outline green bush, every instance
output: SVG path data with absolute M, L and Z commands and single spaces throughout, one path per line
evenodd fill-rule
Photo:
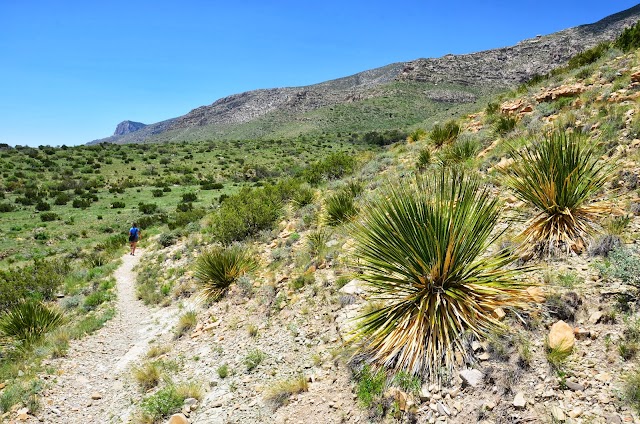
M 0 212 L 11 212 L 15 210 L 15 206 L 14 205 L 7 202 L 3 202 L 5 203 L 0 203 Z
M 427 168 L 431 165 L 433 159 L 432 156 L 431 150 L 429 148 L 425 148 L 421 150 L 420 150 L 416 164 L 417 169 L 421 171 L 425 170 Z
M 37 259 L 30 265 L 21 268 L 5 270 L 0 270 L 0 310 L 7 310 L 26 299 L 40 299 L 49 300 L 53 298 L 58 287 L 60 287 L 70 270 L 69 262 L 62 260 L 49 260 Z
M 595 62 L 602 57 L 605 52 L 610 48 L 610 43 L 604 42 L 599 44 L 594 47 L 577 54 L 570 59 L 567 65 L 567 69 L 575 69 L 579 67 L 591 64 Z
M 640 258 L 637 253 L 627 248 L 619 246 L 615 248 L 608 253 L 608 257 L 601 261 L 596 262 L 595 265 L 603 278 L 608 281 L 618 280 L 635 286 L 640 288 Z
M 282 195 L 272 188 L 265 187 L 256 189 L 244 188 L 238 193 L 227 198 L 213 215 L 211 219 L 211 231 L 217 241 L 226 244 L 236 241 L 240 241 L 265 229 L 271 228 L 281 215 L 282 211 Z
M 48 211 L 51 209 L 51 205 L 50 204 L 46 202 L 40 201 L 35 205 L 35 209 L 38 211 Z
M 142 400 L 140 404 L 140 409 L 145 419 L 151 422 L 158 422 L 167 417 L 181 410 L 185 398 L 178 391 L 175 386 L 171 385 L 161 389 L 152 395 Z
M 256 349 L 251 351 L 246 355 L 244 359 L 244 363 L 247 369 L 247 371 L 251 371 L 260 365 L 267 356 L 261 350 Z
M 634 49 L 640 48 L 640 21 L 634 25 L 630 27 L 625 29 L 617 39 L 614 44 L 618 48 L 625 52 L 628 52 Z
M 341 178 L 354 172 L 356 164 L 355 158 L 345 153 L 332 153 L 324 159 L 316 162 L 309 166 L 302 172 L 302 176 L 309 184 L 316 185 L 325 180 L 333 180 Z
M 111 208 L 114 209 L 124 209 L 126 205 L 125 204 L 123 201 L 115 201 L 111 203 Z
M 204 209 L 193 209 L 185 212 L 177 211 L 172 215 L 167 224 L 170 230 L 174 230 L 178 228 L 183 228 L 188 224 L 196 222 L 200 220 L 206 213 Z
M 182 196 L 182 201 L 183 203 L 187 203 L 194 202 L 198 200 L 197 195 L 198 194 L 190 192 L 188 193 L 184 193 Z
M 172 233 L 164 233 L 159 236 L 158 241 L 161 246 L 166 248 L 167 247 L 172 245 L 176 243 L 177 239 L 177 238 L 176 234 Z
M 158 198 L 163 196 L 164 195 L 164 191 L 161 189 L 155 189 L 153 190 L 152 191 L 152 195 L 154 198 Z
M 49 222 L 61 219 L 59 215 L 53 212 L 44 212 L 40 214 L 40 218 L 42 222 Z
M 202 253 L 196 262 L 194 275 L 203 289 L 206 297 L 215 300 L 219 300 L 236 280 L 246 273 L 255 269 L 257 264 L 249 251 L 240 246 L 237 245 L 229 247 L 224 247 L 216 246 Z
M 146 215 L 151 215 L 157 212 L 159 208 L 157 204 L 153 203 L 147 203 L 141 202 L 138 204 L 138 208 L 140 212 Z
M 357 397 L 362 406 L 369 408 L 373 407 L 375 403 L 380 402 L 386 385 L 386 376 L 384 372 L 380 370 L 374 371 L 369 365 L 365 365 L 360 372 L 356 374 L 357 386 L 356 391 Z
M 517 118 L 508 116 L 500 116 L 494 124 L 493 128 L 496 133 L 500 135 L 504 135 L 514 130 L 518 122 Z

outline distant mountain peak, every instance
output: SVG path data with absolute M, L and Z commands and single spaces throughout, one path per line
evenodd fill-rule
M 128 134 L 136 131 L 146 126 L 146 124 L 127 120 L 120 122 L 117 126 L 113 135 L 118 136 Z

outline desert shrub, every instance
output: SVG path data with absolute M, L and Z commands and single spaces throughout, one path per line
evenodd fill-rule
M 64 316 L 62 312 L 41 302 L 35 301 L 25 301 L 16 305 L 0 318 L 0 332 L 5 336 L 14 338 L 25 344 L 30 344 L 42 338 L 48 332 L 60 326 L 64 321 Z
M 492 315 L 497 307 L 526 307 L 526 284 L 514 278 L 524 269 L 512 265 L 515 259 L 508 251 L 500 251 L 491 257 L 485 254 L 488 248 L 502 233 L 494 229 L 499 219 L 499 202 L 479 180 L 453 171 L 444 169 L 426 178 L 417 178 L 414 183 L 390 187 L 362 213 L 361 220 L 353 226 L 352 233 L 356 243 L 354 254 L 362 273 L 359 277 L 370 285 L 374 302 L 372 308 L 359 318 L 360 351 L 376 363 L 410 373 L 438 379 L 442 370 L 451 370 L 454 365 L 456 352 L 465 355 L 464 335 L 485 336 L 500 325 Z
M 265 399 L 276 409 L 285 404 L 292 395 L 307 391 L 308 389 L 308 383 L 306 377 L 300 375 L 293 378 L 274 383 L 268 390 L 265 395 Z
M 53 298 L 58 287 L 60 287 L 70 270 L 69 262 L 65 260 L 51 260 L 37 259 L 30 265 L 21 268 L 4 270 L 0 270 L 0 310 L 7 310 L 26 299 L 40 299 L 49 300 Z
M 13 204 L 6 202 L 2 202 L 4 203 L 0 203 L 0 212 L 11 212 L 15 210 L 15 206 Z
M 39 201 L 41 202 L 36 203 L 35 208 L 38 211 L 48 211 L 51 209 L 51 205 L 48 203 L 43 201 Z
M 260 350 L 256 349 L 249 352 L 245 357 L 243 361 L 247 369 L 247 371 L 251 371 L 261 364 L 266 357 L 266 355 Z
M 500 116 L 494 124 L 493 128 L 496 133 L 500 135 L 505 135 L 514 130 L 518 121 L 517 118 L 508 116 Z
M 215 300 L 219 300 L 239 277 L 255 269 L 257 265 L 250 252 L 241 246 L 237 245 L 229 247 L 214 246 L 201 254 L 196 263 L 194 276 L 198 281 L 204 292 L 206 297 Z
M 162 233 L 158 238 L 158 242 L 161 246 L 166 248 L 167 247 L 172 245 L 176 243 L 177 239 L 177 237 L 175 233 Z
M 328 197 L 325 203 L 326 213 L 325 222 L 331 226 L 337 226 L 349 220 L 358 213 L 358 209 L 355 203 L 355 199 L 351 192 L 345 190 L 341 190 L 336 193 Z
M 314 186 L 325 180 L 333 180 L 341 178 L 346 175 L 350 174 L 355 170 L 356 162 L 355 158 L 345 153 L 332 153 L 327 157 L 312 164 L 302 171 L 302 178 Z
M 197 324 L 197 312 L 193 311 L 188 311 L 181 315 L 176 326 L 175 337 L 178 338 L 185 334 L 189 331 L 195 328 Z
M 70 200 L 71 202 L 72 197 L 70 194 L 66 193 L 60 193 L 55 197 L 54 202 L 55 205 L 66 205 Z
M 191 223 L 195 223 L 205 216 L 206 212 L 204 209 L 194 209 L 184 212 L 178 211 L 173 214 L 168 221 L 167 224 L 170 230 L 174 230 L 178 228 L 182 228 L 186 226 Z
M 181 409 L 185 398 L 179 394 L 175 386 L 169 385 L 141 401 L 140 408 L 143 419 L 149 422 L 158 422 L 174 413 L 179 412 Z
M 158 205 L 154 203 L 147 203 L 141 202 L 138 204 L 138 208 L 140 212 L 146 215 L 150 215 L 156 213 L 158 210 Z
M 529 253 L 551 253 L 561 248 L 582 252 L 594 230 L 595 221 L 609 210 L 601 203 L 588 203 L 595 194 L 602 189 L 609 175 L 606 165 L 598 163 L 599 156 L 594 146 L 586 146 L 579 134 L 557 131 L 519 151 L 511 150 L 511 156 L 515 161 L 512 166 L 505 170 L 506 182 L 515 192 L 516 196 L 537 210 L 537 214 L 526 223 L 526 228 L 522 234 L 524 246 Z
M 163 197 L 164 195 L 164 191 L 161 189 L 153 189 L 152 192 L 151 191 L 153 197 L 156 198 Z
M 167 223 L 168 217 L 166 213 L 155 213 L 157 214 L 142 216 L 137 221 L 138 227 L 142 229 L 149 228 L 158 224 Z
M 44 212 L 40 214 L 40 218 L 42 222 L 49 222 L 54 221 L 60 219 L 60 216 L 57 214 L 53 212 Z
M 610 48 L 610 43 L 604 42 L 599 44 L 592 48 L 588 49 L 573 56 L 569 61 L 567 65 L 567 69 L 574 69 L 583 66 L 591 64 L 595 62 L 602 57 L 605 52 Z
M 143 364 L 132 369 L 132 373 L 135 380 L 142 390 L 147 391 L 157 386 L 162 380 L 164 373 L 164 369 L 160 361 L 153 361 L 151 362 L 146 362 Z
M 380 370 L 374 370 L 369 365 L 365 365 L 356 375 L 357 385 L 356 394 L 360 404 L 366 408 L 370 408 L 380 401 L 385 388 L 387 379 L 385 373 Z
M 454 121 L 449 121 L 443 125 L 435 124 L 431 131 L 429 136 L 431 141 L 436 147 L 440 147 L 445 144 L 455 141 L 460 133 L 460 126 Z
M 640 22 L 636 22 L 636 24 L 630 27 L 625 29 L 616 40 L 614 44 L 615 46 L 625 52 L 627 52 L 640 47 Z
M 330 240 L 333 234 L 329 229 L 322 227 L 316 230 L 309 233 L 307 237 L 307 244 L 309 248 L 309 252 L 313 258 L 322 258 L 328 249 L 327 244 Z
M 182 202 L 184 203 L 188 203 L 198 201 L 197 194 L 192 192 L 187 192 L 189 193 L 184 193 L 182 196 Z
M 256 189 L 243 188 L 240 192 L 226 199 L 211 218 L 211 231 L 216 240 L 226 244 L 242 240 L 263 230 L 271 228 L 280 216 L 282 212 L 282 197 L 274 190 L 265 187 Z
M 204 181 L 200 183 L 200 188 L 203 190 L 219 190 L 223 188 L 224 188 L 224 184 L 219 182 L 216 182 Z
M 126 205 L 125 204 L 123 201 L 113 201 L 111 204 L 111 208 L 114 209 L 124 209 Z
M 72 207 L 74 208 L 78 208 L 85 209 L 91 206 L 91 200 L 84 198 L 75 198 L 72 203 Z
M 594 264 L 603 278 L 608 281 L 618 280 L 636 286 L 640 286 L 640 258 L 635 251 L 621 246 L 613 248 L 609 253 L 608 257 Z

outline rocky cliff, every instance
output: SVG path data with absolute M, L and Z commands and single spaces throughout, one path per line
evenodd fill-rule
M 137 131 L 142 128 L 146 126 L 146 124 L 127 120 L 118 124 L 115 131 L 113 135 L 115 136 L 119 136 L 131 133 Z

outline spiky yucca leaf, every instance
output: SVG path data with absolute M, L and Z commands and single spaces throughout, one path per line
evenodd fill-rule
M 4 335 L 15 339 L 27 345 L 37 341 L 50 331 L 60 326 L 64 321 L 64 316 L 62 312 L 41 302 L 35 301 L 25 301 L 20 303 L 4 314 L 0 320 L 0 332 Z
M 331 226 L 338 226 L 348 221 L 355 216 L 358 212 L 353 193 L 347 190 L 341 190 L 327 198 L 325 204 L 326 212 L 325 223 Z
M 492 234 L 499 217 L 499 203 L 477 179 L 446 170 L 425 178 L 418 178 L 414 184 L 389 187 L 385 195 L 365 208 L 361 221 L 353 226 L 352 232 L 356 242 L 355 255 L 363 272 L 362 278 L 369 284 L 380 306 L 364 314 L 359 323 L 360 352 L 368 354 L 374 363 L 430 378 L 437 378 L 442 367 L 449 369 L 453 366 L 456 351 L 464 354 L 464 334 L 470 334 L 481 337 L 500 324 L 491 314 L 498 307 L 527 307 L 526 291 L 528 284 L 515 278 L 524 268 L 506 268 L 515 259 L 506 252 L 484 257 L 488 247 L 500 234 Z
M 229 247 L 215 246 L 201 254 L 196 263 L 194 275 L 203 289 L 205 296 L 210 299 L 214 300 L 218 300 L 224 295 L 231 285 L 242 275 L 253 270 L 257 267 L 256 261 L 251 257 L 249 252 L 240 246 L 236 245 Z
M 606 164 L 598 162 L 598 157 L 593 146 L 587 146 L 583 141 L 580 134 L 555 131 L 541 140 L 521 150 L 511 150 L 511 156 L 515 163 L 505 171 L 507 184 L 515 191 L 517 197 L 534 207 L 539 212 L 527 222 L 526 228 L 522 234 L 524 250 L 530 252 L 551 253 L 562 248 L 579 252 L 583 250 L 595 228 L 595 221 L 611 209 L 606 203 L 587 203 L 604 186 L 610 172 Z

